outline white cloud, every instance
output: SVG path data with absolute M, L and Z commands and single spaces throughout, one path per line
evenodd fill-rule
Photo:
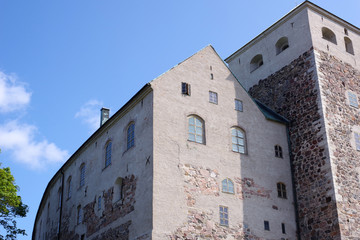
M 103 104 L 99 101 L 95 100 L 90 100 L 82 106 L 80 110 L 75 114 L 75 118 L 80 118 L 84 124 L 85 123 L 89 127 L 91 131 L 94 131 L 99 128 L 100 122 L 100 110 Z
M 28 105 L 30 101 L 31 95 L 31 93 L 26 90 L 24 86 L 25 85 L 18 82 L 17 81 L 15 76 L 7 75 L 4 73 L 0 71 L 0 112 L 4 113 L 18 110 Z
M 34 138 L 37 132 L 37 128 L 35 126 L 26 124 L 20 124 L 16 121 L 11 121 L 3 125 L 0 125 L 0 146 L 3 151 L 10 150 L 15 160 L 25 164 L 33 169 L 39 169 L 43 168 L 49 164 L 63 162 L 68 158 L 68 152 L 64 150 L 59 149 L 54 143 L 50 143 L 46 140 L 38 141 Z

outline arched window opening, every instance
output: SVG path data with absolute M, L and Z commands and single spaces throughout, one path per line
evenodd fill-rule
M 261 54 L 259 54 L 254 57 L 252 59 L 250 63 L 250 72 L 252 72 L 257 69 L 261 66 L 263 65 L 263 58 Z
M 333 31 L 328 28 L 324 27 L 322 29 L 322 37 L 326 40 L 332 42 L 332 43 L 337 44 L 336 37 L 336 36 Z
M 80 187 L 83 186 L 84 186 L 85 182 L 85 164 L 83 163 L 80 167 Z
M 278 183 L 277 184 L 278 197 L 280 198 L 284 198 L 285 199 L 287 198 L 286 185 L 283 183 L 280 182 Z
M 205 139 L 204 135 L 205 131 L 205 126 L 204 122 L 200 117 L 194 116 L 190 116 L 188 119 L 188 140 L 191 141 L 205 144 Z
M 277 55 L 282 52 L 289 47 L 288 39 L 287 37 L 283 37 L 279 39 L 275 45 L 276 49 L 276 53 Z
M 234 193 L 234 185 L 232 181 L 229 179 L 227 178 L 223 180 L 222 183 L 222 192 L 229 193 Z
M 246 148 L 245 133 L 243 130 L 237 127 L 231 129 L 232 141 L 232 150 L 235 152 L 243 153 L 243 155 L 246 151 Z
M 282 158 L 283 158 L 283 155 L 281 146 L 277 145 L 275 145 L 274 149 L 275 147 L 275 157 Z
M 134 146 L 135 126 L 135 124 L 134 123 L 131 123 L 128 128 L 127 131 L 127 149 L 129 149 Z
M 112 142 L 111 141 L 107 143 L 105 150 L 105 167 L 109 166 L 111 163 L 112 146 Z
M 120 177 L 116 179 L 114 189 L 114 196 L 113 198 L 115 201 L 116 202 L 121 200 L 124 199 L 124 179 Z
M 344 37 L 345 46 L 346 52 L 347 52 L 354 55 L 354 51 L 352 41 L 351 42 L 350 38 L 346 37 Z

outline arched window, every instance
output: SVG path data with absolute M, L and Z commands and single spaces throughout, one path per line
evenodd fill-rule
M 276 53 L 277 55 L 289 47 L 288 39 L 287 37 L 283 37 L 279 39 L 275 45 L 276 49 Z
M 234 185 L 232 181 L 229 179 L 227 178 L 223 180 L 222 183 L 222 192 L 230 193 L 234 193 Z
M 109 166 L 111 163 L 112 146 L 112 142 L 111 141 L 107 143 L 105 150 L 105 167 Z
M 72 178 L 73 177 L 69 176 L 67 182 L 67 198 L 71 198 L 72 192 L 72 186 L 71 182 Z
M 349 54 L 354 54 L 353 45 L 351 40 L 349 39 L 351 38 L 345 37 L 344 38 L 346 52 L 351 53 Z
M 113 200 L 114 198 L 115 202 L 123 199 L 124 197 L 124 179 L 120 177 L 116 179 L 114 189 L 114 195 Z
M 261 54 L 256 55 L 255 58 L 254 56 L 250 62 L 250 72 L 252 72 L 258 68 L 263 65 L 263 58 Z
M 283 158 L 282 149 L 280 145 L 276 145 L 274 146 L 275 150 L 275 157 L 282 158 Z
M 237 127 L 235 127 L 231 129 L 232 141 L 232 149 L 234 152 L 245 153 L 246 151 L 245 133 L 243 130 Z
M 83 164 L 85 163 L 81 164 L 80 169 L 80 187 L 83 186 L 84 186 L 85 182 L 85 164 Z
M 322 30 L 322 37 L 328 41 L 333 42 L 331 43 L 337 44 L 336 37 L 336 36 L 333 31 L 332 32 L 329 28 L 323 27 Z
M 284 183 L 280 182 L 278 183 L 277 184 L 278 197 L 280 198 L 284 198 L 285 199 L 287 198 L 286 185 Z
M 134 138 L 135 124 L 133 123 L 131 123 L 128 128 L 127 131 L 127 149 L 129 149 L 134 146 Z
M 205 143 L 205 139 L 204 134 L 205 133 L 204 128 L 205 130 L 204 122 L 200 117 L 194 116 L 190 116 L 188 119 L 188 140 L 191 141 L 199 143 Z

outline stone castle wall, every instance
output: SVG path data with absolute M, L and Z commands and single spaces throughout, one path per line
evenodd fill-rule
M 317 51 L 317 63 L 319 74 L 319 81 L 321 85 L 321 92 L 323 101 L 330 152 L 333 174 L 335 178 L 336 197 L 339 217 L 339 221 L 342 239 L 358 239 L 360 235 L 360 187 L 359 183 L 360 179 L 360 170 L 359 166 L 360 152 L 351 144 L 354 130 L 359 130 L 360 120 L 359 108 L 355 108 L 350 106 L 347 100 L 347 91 L 351 91 L 360 97 L 360 72 L 350 65 L 341 61 L 337 58 L 321 51 Z
M 325 124 L 324 117 L 321 112 L 321 101 L 316 71 L 314 50 L 311 49 L 294 60 L 288 65 L 265 79 L 260 80 L 258 84 L 250 88 L 249 92 L 252 97 L 257 99 L 283 116 L 290 120 L 289 129 L 292 156 L 291 157 L 298 208 L 298 217 L 301 239 L 340 239 L 340 232 L 337 213 L 337 207 L 330 160 L 326 140 Z

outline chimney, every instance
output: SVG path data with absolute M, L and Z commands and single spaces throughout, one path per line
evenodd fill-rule
M 100 111 L 101 111 L 100 122 L 100 127 L 109 119 L 110 111 L 110 109 L 102 107 Z

